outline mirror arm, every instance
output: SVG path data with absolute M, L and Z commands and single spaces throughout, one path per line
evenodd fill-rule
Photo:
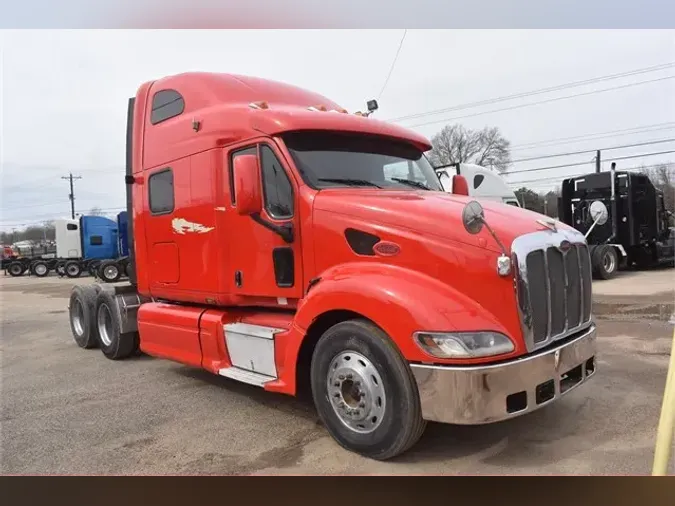
M 509 257 L 508 253 L 506 249 L 493 230 L 484 218 L 481 218 L 481 221 L 483 224 L 487 229 L 494 239 L 502 251 L 503 255 Z
M 599 216 L 593 223 L 586 233 L 584 237 L 587 239 L 591 232 L 597 224 L 599 221 L 601 217 Z
M 261 217 L 260 213 L 255 213 L 250 216 L 254 221 L 268 229 L 278 234 L 285 242 L 290 244 L 294 242 L 294 237 L 293 228 L 292 224 L 288 223 L 280 225 L 270 222 Z

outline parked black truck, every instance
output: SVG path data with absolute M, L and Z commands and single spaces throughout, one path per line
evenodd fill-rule
M 672 214 L 665 208 L 663 192 L 655 187 L 647 175 L 615 170 L 615 163 L 609 172 L 592 173 L 563 180 L 559 204 L 559 220 L 585 233 L 590 249 L 593 272 L 596 277 L 606 279 L 614 276 L 619 268 L 623 266 L 641 268 L 662 264 L 672 264 L 675 259 L 675 229 L 670 225 Z

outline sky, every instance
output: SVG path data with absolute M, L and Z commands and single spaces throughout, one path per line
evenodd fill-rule
M 657 140 L 675 139 L 675 78 L 675 67 L 478 106 L 459 107 L 477 102 L 675 62 L 675 30 L 406 30 L 391 30 L 211 30 L 207 31 L 79 30 L 0 31 L 0 231 L 70 215 L 67 174 L 82 177 L 75 181 L 76 211 L 85 213 L 95 206 L 114 214 L 124 206 L 124 174 L 126 102 L 143 82 L 172 74 L 196 70 L 252 75 L 287 82 L 321 93 L 351 111 L 362 110 L 367 100 L 377 97 L 380 107 L 373 117 L 397 122 L 430 137 L 447 124 L 460 123 L 468 128 L 498 127 L 513 146 L 510 182 L 527 181 L 536 190 L 549 189 L 566 176 L 593 171 L 592 153 L 527 161 L 517 160 L 536 156 L 598 149 Z M 675 141 L 602 152 L 604 158 L 675 150 Z M 675 161 L 675 153 L 616 161 L 619 168 Z M 578 162 L 588 165 L 521 173 L 532 169 Z M 396 118 L 456 107 L 451 111 L 404 120 Z

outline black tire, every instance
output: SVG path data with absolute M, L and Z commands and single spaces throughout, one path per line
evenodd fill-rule
M 135 270 L 134 264 L 130 263 L 132 262 L 127 262 L 127 264 L 125 267 L 125 274 L 129 279 L 130 280 L 135 277 L 135 273 L 134 268 Z
M 7 272 L 13 277 L 18 277 L 23 275 L 25 271 L 24 265 L 21 262 L 17 261 L 12 261 L 7 268 Z
M 121 269 L 119 265 L 116 261 L 112 260 L 106 260 L 101 262 L 97 270 L 98 276 L 104 281 L 109 283 L 113 283 L 119 280 L 122 274 Z
M 411 369 L 387 334 L 370 322 L 363 320 L 352 320 L 339 323 L 327 330 L 317 343 L 312 357 L 311 370 L 311 386 L 314 403 L 321 419 L 336 442 L 346 449 L 376 460 L 390 459 L 406 451 L 416 443 L 424 432 L 426 421 L 422 418 L 419 394 Z M 366 364 L 358 373 L 356 365 L 351 380 L 349 374 L 336 376 L 336 382 L 329 383 L 329 371 L 334 360 L 343 355 L 342 364 Z M 371 394 L 365 398 L 369 406 L 355 395 L 344 395 L 344 389 L 349 381 L 352 387 L 364 383 Z M 346 409 L 365 419 L 343 422 L 337 411 Z M 364 433 L 355 428 L 347 427 L 348 422 L 372 431 Z M 371 365 L 380 377 L 381 383 L 369 372 Z M 343 406 L 334 408 L 332 399 Z M 332 368 L 337 375 L 342 367 Z
M 47 261 L 39 260 L 32 263 L 31 268 L 31 273 L 37 277 L 44 277 L 48 275 L 50 270 Z
M 595 248 L 592 258 L 592 263 L 596 276 L 601 279 L 606 280 L 615 276 L 618 270 L 619 262 L 617 251 L 614 247 L 606 245 L 602 245 Z
M 72 335 L 78 346 L 85 349 L 90 349 L 98 346 L 98 329 L 96 323 L 96 304 L 98 291 L 96 286 L 75 286 L 71 292 L 69 304 L 69 317 Z
M 82 271 L 82 264 L 78 261 L 67 261 L 64 267 L 65 275 L 70 278 L 77 278 L 81 275 Z
M 121 334 L 120 331 L 119 321 L 115 315 L 115 303 L 113 295 L 103 289 L 98 293 L 96 305 L 96 321 L 99 346 L 104 355 L 109 359 L 114 360 L 118 360 L 126 358 L 134 354 L 138 348 L 138 336 L 136 332 Z

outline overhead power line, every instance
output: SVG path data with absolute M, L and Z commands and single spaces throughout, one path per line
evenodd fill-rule
M 635 82 L 608 88 L 559 97 L 523 104 L 498 109 L 494 109 L 487 111 L 483 111 L 466 115 L 436 120 L 411 125 L 407 128 L 414 128 L 428 125 L 448 122 L 466 118 L 512 110 L 564 100 L 607 92 L 657 82 L 675 78 L 675 75 L 644 81 Z
M 588 172 L 584 172 L 582 173 L 569 174 L 558 176 L 552 176 L 541 178 L 513 181 L 508 181 L 507 184 L 512 185 L 518 185 L 527 183 L 544 182 L 555 182 L 564 179 L 582 176 L 590 173 Z M 664 162 L 666 163 L 653 164 L 644 166 L 623 168 L 616 170 L 625 171 L 643 170 L 663 166 L 670 166 L 675 165 L 675 162 Z M 509 173 L 504 174 L 508 175 Z
M 525 169 L 514 171 L 509 171 L 508 174 L 513 174 L 527 172 L 533 172 L 561 168 L 578 166 L 585 165 L 591 163 L 590 161 L 583 161 L 585 162 L 580 162 L 544 167 L 539 167 L 535 168 Z M 611 158 L 602 160 L 604 162 L 638 158 L 651 156 L 655 156 L 664 154 L 675 153 L 675 149 L 667 151 L 648 153 Z
M 383 93 L 393 72 L 396 63 L 400 53 L 404 41 L 407 34 L 407 29 L 405 29 L 402 37 L 399 44 L 397 51 L 393 60 L 386 78 L 378 96 L 378 101 Z
M 606 75 L 579 81 L 575 81 L 555 86 L 488 99 L 467 103 L 440 109 L 393 118 L 389 120 L 395 122 L 448 112 L 481 106 L 536 95 L 553 92 L 595 83 L 663 70 L 670 68 L 675 67 L 675 62 L 670 62 L 662 64 L 619 73 Z
M 519 159 L 511 161 L 512 163 L 516 163 L 535 160 L 582 154 L 589 153 L 594 153 L 598 150 L 595 149 L 591 150 L 586 150 L 553 154 Z M 604 151 L 636 147 L 669 142 L 674 142 L 675 138 L 671 139 L 664 139 L 624 145 L 601 148 L 599 150 Z
M 550 147 L 558 145 L 601 139 L 605 138 L 629 135 L 637 135 L 657 131 L 675 129 L 675 122 L 666 122 L 649 125 L 645 125 L 638 127 L 585 134 L 533 142 L 520 144 L 511 146 L 511 151 L 519 151 L 533 149 L 540 147 Z

